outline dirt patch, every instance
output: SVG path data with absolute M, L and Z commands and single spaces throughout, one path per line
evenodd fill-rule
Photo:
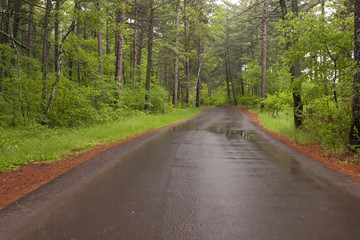
M 162 129 L 184 122 L 197 116 L 202 113 L 199 113 L 191 118 L 153 130 L 151 130 L 137 134 L 123 140 L 103 145 L 96 146 L 92 149 L 80 153 L 76 152 L 68 156 L 64 156 L 62 161 L 50 163 L 43 163 L 29 164 L 22 166 L 17 170 L 0 173 L 0 210 L 9 204 L 17 200 L 25 195 L 47 183 L 78 165 L 90 159 L 96 155 L 106 150 L 132 140 Z
M 300 152 L 309 156 L 314 160 L 319 161 L 326 163 L 331 170 L 344 174 L 352 176 L 352 178 L 355 182 L 360 183 L 360 168 L 359 164 L 354 163 L 350 163 L 344 164 L 345 160 L 351 159 L 351 156 L 347 153 L 338 154 L 336 155 L 326 156 L 323 149 L 319 145 L 315 144 L 306 145 L 290 141 L 288 138 L 277 133 L 271 131 L 267 129 L 263 126 L 259 120 L 259 116 L 256 114 L 250 112 L 246 109 L 242 108 L 237 108 L 235 109 L 245 113 L 251 117 L 254 123 L 258 126 L 264 131 L 270 134 L 275 137 L 275 138 L 300 151 Z

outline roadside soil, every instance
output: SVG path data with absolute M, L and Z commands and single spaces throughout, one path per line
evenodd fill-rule
M 353 163 L 349 160 L 356 159 L 357 156 L 347 152 L 334 155 L 326 155 L 324 150 L 317 144 L 301 144 L 291 141 L 286 137 L 279 134 L 271 131 L 267 129 L 263 126 L 259 120 L 259 116 L 250 112 L 244 108 L 232 108 L 241 111 L 249 115 L 252 119 L 254 123 L 258 126 L 264 131 L 270 134 L 275 137 L 275 138 L 296 149 L 302 153 L 308 155 L 314 160 L 323 162 L 327 164 L 330 169 L 339 173 L 352 176 L 352 180 L 355 182 L 360 183 L 360 167 L 359 163 Z M 346 159 L 349 163 L 345 163 Z
M 22 166 L 17 170 L 0 173 L 0 209 L 15 201 L 30 192 L 36 189 L 85 161 L 89 160 L 96 155 L 108 149 L 140 137 L 155 131 L 159 131 L 167 126 L 155 130 L 147 131 L 117 142 L 96 146 L 95 148 L 79 153 L 75 152 L 68 156 L 64 156 L 62 161 L 50 163 L 43 163 L 29 164 Z M 261 124 L 257 115 L 252 113 L 245 109 L 233 108 L 249 115 L 255 123 L 263 130 L 274 136 L 277 139 L 296 149 L 317 161 L 321 161 L 327 163 L 330 169 L 345 174 L 353 176 L 353 180 L 360 183 L 360 169 L 359 164 L 341 164 L 341 160 L 350 157 L 346 155 L 324 156 L 324 150 L 317 145 L 304 145 L 292 142 L 285 137 L 270 131 Z M 170 126 L 186 121 L 186 120 L 169 125 Z

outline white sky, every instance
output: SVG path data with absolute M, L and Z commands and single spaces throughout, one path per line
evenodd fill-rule
M 229 2 L 234 3 L 232 4 L 237 4 L 239 0 L 226 0 Z M 217 0 L 217 3 L 221 4 L 224 2 L 221 0 Z

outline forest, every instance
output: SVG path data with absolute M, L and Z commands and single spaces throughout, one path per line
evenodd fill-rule
M 230 105 L 256 108 L 276 119 L 290 119 L 293 129 L 308 134 L 308 138 L 335 151 L 351 150 L 356 152 L 360 144 L 358 133 L 360 126 L 360 36 L 360 1 L 340 0 L 240 0 L 236 1 L 194 0 L 2 0 L 1 4 L 0 35 L 0 146 L 6 146 L 6 130 L 17 128 L 75 128 L 114 121 L 122 118 L 144 114 L 159 114 L 193 107 Z

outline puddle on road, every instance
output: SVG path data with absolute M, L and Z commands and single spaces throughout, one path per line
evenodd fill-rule
M 227 136 L 239 136 L 245 139 L 250 139 L 250 136 L 248 131 L 244 130 L 240 130 L 225 128 L 212 126 L 210 127 L 209 127 L 201 129 L 203 131 L 213 132 L 212 133 L 224 134 Z

